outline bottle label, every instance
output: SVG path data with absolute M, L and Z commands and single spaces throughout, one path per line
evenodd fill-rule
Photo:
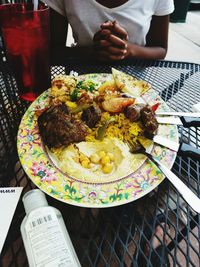
M 31 247 L 34 262 L 36 267 L 68 267 L 77 266 L 74 260 L 72 255 L 69 250 L 69 246 L 66 241 L 63 234 L 62 230 L 55 212 L 51 207 L 46 207 L 45 209 L 43 208 L 32 211 L 29 215 L 25 225 L 25 229 L 27 234 L 28 241 Z

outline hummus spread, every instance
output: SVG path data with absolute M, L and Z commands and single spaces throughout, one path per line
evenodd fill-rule
M 116 138 L 104 138 L 103 141 L 87 142 L 84 141 L 77 144 L 72 144 L 52 154 L 49 151 L 49 154 L 55 165 L 64 173 L 73 177 L 78 180 L 87 182 L 92 183 L 102 183 L 114 181 L 118 180 L 126 176 L 135 171 L 144 163 L 145 159 L 144 155 L 138 154 L 131 154 L 127 145 L 122 141 Z M 112 160 L 112 171 L 106 174 L 102 169 L 101 159 L 97 164 L 91 162 L 88 168 L 82 165 L 79 159 L 80 155 L 84 155 L 85 157 L 89 159 L 95 154 L 100 155 L 102 151 L 106 154 L 113 154 L 114 156 Z

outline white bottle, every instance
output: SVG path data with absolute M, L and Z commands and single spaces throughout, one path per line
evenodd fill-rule
M 26 215 L 21 225 L 21 232 L 29 264 L 30 267 L 79 267 L 81 266 L 73 246 L 60 211 L 53 207 L 49 206 L 44 193 L 38 189 L 34 189 L 26 193 L 23 197 L 23 201 L 26 213 Z

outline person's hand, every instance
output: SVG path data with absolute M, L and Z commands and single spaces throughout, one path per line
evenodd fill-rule
M 127 31 L 116 22 L 107 21 L 101 25 L 101 29 L 95 34 L 93 39 L 95 48 L 96 48 L 97 55 L 100 60 L 121 60 L 127 57 L 128 55 L 128 35 Z
M 128 34 L 126 30 L 116 21 L 110 22 L 112 21 L 107 21 L 102 24 L 101 25 L 101 29 L 104 30 L 102 29 L 107 29 L 111 31 L 111 33 L 117 36 L 122 39 L 127 41 L 128 39 Z

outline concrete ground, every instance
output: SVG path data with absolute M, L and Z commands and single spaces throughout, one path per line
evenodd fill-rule
M 186 22 L 184 23 L 170 23 L 169 32 L 169 43 L 168 52 L 166 58 L 166 59 L 170 60 L 174 60 L 192 62 L 199 63 L 200 65 L 200 8 L 199 10 L 195 10 L 187 12 Z

